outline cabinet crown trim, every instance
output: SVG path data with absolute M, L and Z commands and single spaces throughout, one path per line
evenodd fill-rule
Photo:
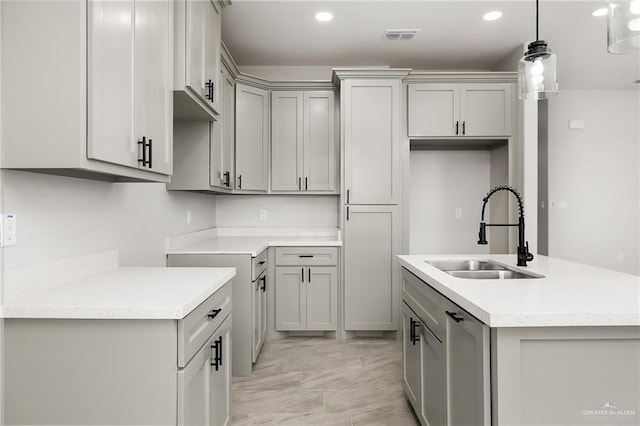
M 426 83 L 430 82 L 447 83 L 497 83 L 501 82 L 506 83 L 512 83 L 517 82 L 517 72 L 453 72 L 449 71 L 445 72 L 439 72 L 412 70 L 404 79 L 404 83 Z

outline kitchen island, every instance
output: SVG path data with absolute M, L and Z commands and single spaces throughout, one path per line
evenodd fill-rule
M 398 256 L 403 272 L 403 347 L 405 363 L 405 393 L 423 424 L 547 425 L 638 424 L 640 420 L 640 277 L 538 255 L 527 267 L 517 267 L 515 255 L 438 256 Z M 490 261 L 516 271 L 531 273 L 541 277 L 524 279 L 472 279 L 455 277 L 426 261 L 469 258 Z
M 236 271 L 232 268 L 118 268 L 30 293 L 8 300 L 1 311 L 4 321 L 5 421 L 10 424 L 135 424 L 160 425 L 191 424 L 227 424 L 230 418 L 231 352 L 231 284 Z

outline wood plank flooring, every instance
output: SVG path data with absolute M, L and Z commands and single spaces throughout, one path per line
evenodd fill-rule
M 420 425 L 403 394 L 402 381 L 402 351 L 400 342 L 383 339 L 366 338 L 343 341 L 321 338 L 296 337 L 266 342 L 250 377 L 233 377 L 232 399 L 233 409 L 232 426 L 267 425 L 289 425 L 310 426 L 314 425 L 357 426 L 415 426 Z

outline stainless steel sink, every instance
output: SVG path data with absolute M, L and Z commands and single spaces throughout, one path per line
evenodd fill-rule
M 519 272 L 521 271 L 505 270 L 478 270 L 474 271 L 447 271 L 447 273 L 454 277 L 470 279 L 526 279 L 541 278 L 543 277 L 537 274 Z
M 430 260 L 426 262 L 454 277 L 468 279 L 529 279 L 544 278 L 543 275 L 518 270 L 514 270 L 506 266 L 488 260 L 468 259 L 444 259 L 442 260 Z
M 426 262 L 445 272 L 452 271 L 473 271 L 496 270 L 507 270 L 505 266 L 492 262 L 483 260 L 465 259 L 458 260 L 431 260 Z

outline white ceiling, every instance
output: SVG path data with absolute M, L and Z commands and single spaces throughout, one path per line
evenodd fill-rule
M 265 0 L 235 0 L 223 13 L 223 40 L 239 66 L 378 66 L 405 67 L 424 70 L 494 70 L 508 57 L 520 56 L 523 44 L 535 40 L 535 0 L 489 1 L 382 0 L 328 1 L 298 0 L 281 1 Z M 639 87 L 632 82 L 640 78 L 640 55 L 611 55 L 606 52 L 606 17 L 593 17 L 590 12 L 606 5 L 606 1 L 567 1 L 541 0 L 540 5 L 540 38 L 546 40 L 558 57 L 558 77 L 561 88 L 624 88 Z M 383 41 L 382 36 L 385 29 L 422 29 L 412 41 Z M 315 22 L 314 13 L 324 10 L 332 11 L 335 19 L 328 23 Z M 484 22 L 481 15 L 492 10 L 501 10 L 504 16 L 498 21 Z

